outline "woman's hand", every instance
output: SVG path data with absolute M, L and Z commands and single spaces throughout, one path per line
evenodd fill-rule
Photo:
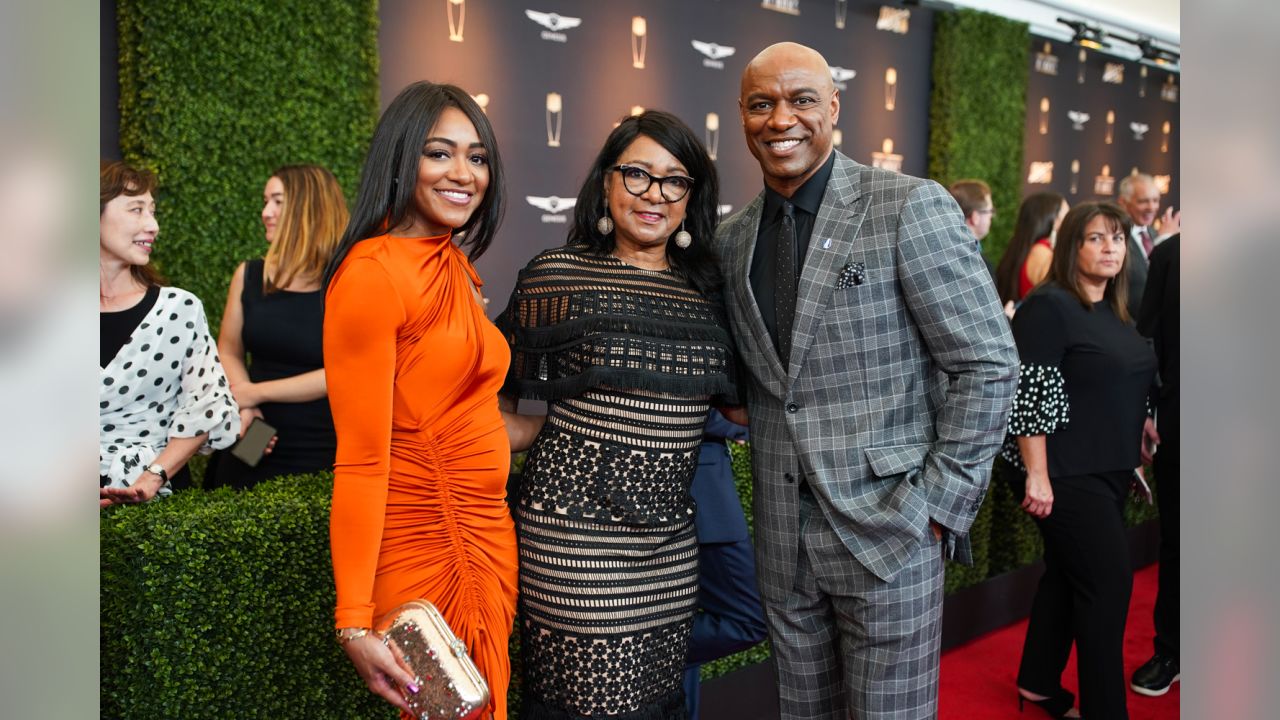
M 1158 433 L 1153 418 L 1147 417 L 1144 423 L 1140 450 L 1141 460 L 1144 465 L 1148 465 L 1152 464 L 1156 448 L 1160 442 L 1160 437 Z
M 1026 493 L 1021 506 L 1027 513 L 1038 519 L 1042 519 L 1048 516 L 1052 511 L 1053 497 L 1052 487 L 1047 474 L 1028 472 L 1026 482 Z
M 155 497 L 164 482 L 159 476 L 144 470 L 130 487 L 100 487 L 100 509 L 115 504 L 136 504 L 148 501 Z
M 344 642 L 342 646 L 360 676 L 372 692 L 405 712 L 411 712 L 409 705 L 399 688 L 403 687 L 412 692 L 418 691 L 414 677 L 390 648 L 375 633 L 370 633 L 356 639 Z

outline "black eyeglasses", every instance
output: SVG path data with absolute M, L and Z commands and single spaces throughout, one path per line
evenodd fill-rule
M 624 188 L 631 194 L 638 197 L 644 195 L 655 182 L 659 184 L 661 196 L 668 202 L 677 202 L 683 198 L 693 186 L 695 182 L 693 178 L 680 175 L 672 175 L 664 177 L 658 177 L 653 175 L 641 168 L 629 165 L 616 165 L 610 169 L 622 173 Z

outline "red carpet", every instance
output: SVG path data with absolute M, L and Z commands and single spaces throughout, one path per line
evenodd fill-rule
M 1015 679 L 1027 622 L 1023 620 L 949 651 L 941 658 L 940 720 L 1035 720 L 1048 717 L 1041 710 L 1028 706 L 1023 715 L 1018 713 Z M 1151 656 L 1153 636 L 1152 613 L 1157 587 L 1157 565 L 1152 565 L 1135 573 L 1125 643 L 1126 684 L 1130 674 Z M 1164 697 L 1152 698 L 1128 692 L 1128 708 L 1130 720 L 1165 720 L 1179 718 L 1180 681 Z M 1063 686 L 1075 693 L 1077 688 L 1074 650 L 1063 678 Z

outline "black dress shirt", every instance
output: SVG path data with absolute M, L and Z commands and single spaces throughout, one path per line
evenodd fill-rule
M 812 233 L 832 170 L 835 156 L 834 150 L 821 168 L 788 198 L 765 186 L 764 203 L 749 275 L 752 290 L 775 348 L 779 350 L 774 300 L 775 249 L 783 217 L 783 203 L 789 201 L 795 206 L 796 240 L 796 256 L 800 260 L 794 276 L 799 280 Z

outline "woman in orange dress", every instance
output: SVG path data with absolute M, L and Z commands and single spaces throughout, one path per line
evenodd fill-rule
M 424 598 L 436 605 L 468 650 L 491 687 L 491 716 L 504 720 L 509 676 L 508 641 L 515 610 L 517 563 L 513 523 L 505 499 L 511 447 L 496 397 L 509 365 L 509 351 L 503 336 L 486 316 L 472 263 L 491 243 L 503 205 L 502 168 L 491 126 L 467 92 L 453 86 L 420 82 L 406 87 L 385 111 L 373 136 L 350 224 L 329 267 L 324 326 L 324 358 L 338 442 L 331 519 L 331 545 L 337 594 L 336 625 L 339 640 L 369 689 L 409 714 L 401 689 L 417 690 L 413 679 L 370 629 L 382 615 L 407 601 Z M 466 256 L 452 237 L 465 232 Z

